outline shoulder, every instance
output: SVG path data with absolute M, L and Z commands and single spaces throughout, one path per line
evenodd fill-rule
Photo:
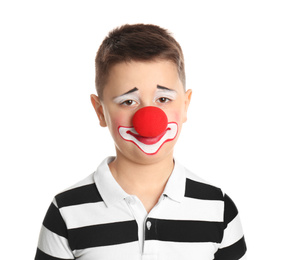
M 55 196 L 55 201 L 58 207 L 59 208 L 87 203 L 96 202 L 101 201 L 102 200 L 100 195 L 98 191 L 93 177 L 95 173 L 93 173 L 89 175 L 89 176 L 73 185 L 70 187 L 59 193 Z
M 222 207 L 224 215 L 224 221 L 226 225 L 232 221 L 238 214 L 238 210 L 235 204 L 231 198 L 220 188 L 211 184 L 205 180 L 204 180 L 190 171 L 186 169 L 185 170 L 186 181 L 185 188 L 185 197 L 202 200 L 215 201 L 219 201 L 222 203 Z
M 185 173 L 186 181 L 185 186 L 186 184 L 185 191 L 185 196 L 188 197 L 197 199 L 210 200 L 224 200 L 224 194 L 222 190 L 218 187 L 211 184 L 205 180 L 196 175 L 190 171 L 186 169 L 185 168 Z

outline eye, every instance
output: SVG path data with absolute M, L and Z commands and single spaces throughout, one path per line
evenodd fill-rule
M 161 97 L 157 99 L 157 102 L 162 103 L 166 103 L 171 101 L 172 100 L 166 97 Z
M 122 102 L 121 105 L 130 106 L 137 104 L 137 102 L 133 100 L 126 100 Z

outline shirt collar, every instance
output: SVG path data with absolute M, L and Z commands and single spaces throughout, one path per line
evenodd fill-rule
M 110 171 L 108 164 L 116 158 L 114 157 L 107 157 L 98 167 L 93 177 L 99 192 L 104 202 L 106 203 L 107 207 L 116 203 L 130 196 L 129 194 L 124 191 L 116 181 Z M 177 202 L 181 202 L 184 196 L 185 190 L 185 172 L 184 168 L 180 163 L 175 160 L 175 163 L 173 171 L 168 181 L 164 190 L 163 195 L 165 195 L 171 199 Z
M 166 185 L 165 189 L 163 193 L 165 195 L 171 199 L 177 202 L 181 202 L 184 197 L 185 191 L 185 170 L 183 166 L 175 159 L 175 163 L 173 171 Z
M 108 164 L 116 158 L 114 157 L 107 157 L 98 167 L 95 173 L 94 174 L 94 180 L 101 196 L 107 207 L 120 201 L 125 199 L 125 198 L 129 196 L 120 186 L 116 181 L 110 171 Z

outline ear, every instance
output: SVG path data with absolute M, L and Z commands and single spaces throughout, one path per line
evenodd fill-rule
M 106 127 L 107 125 L 105 120 L 103 108 L 102 103 L 98 96 L 97 96 L 93 94 L 90 95 L 90 96 L 92 104 L 95 110 L 99 120 L 100 124 L 102 127 Z
M 189 105 L 191 100 L 192 90 L 190 89 L 186 91 L 185 95 L 185 99 L 184 103 L 185 101 L 184 113 L 184 117 L 183 122 L 186 122 L 187 120 L 187 113 Z

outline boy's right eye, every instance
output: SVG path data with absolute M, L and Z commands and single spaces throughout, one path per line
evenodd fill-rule
M 133 100 L 125 100 L 125 101 L 121 103 L 121 105 L 130 106 L 137 104 L 137 102 Z

